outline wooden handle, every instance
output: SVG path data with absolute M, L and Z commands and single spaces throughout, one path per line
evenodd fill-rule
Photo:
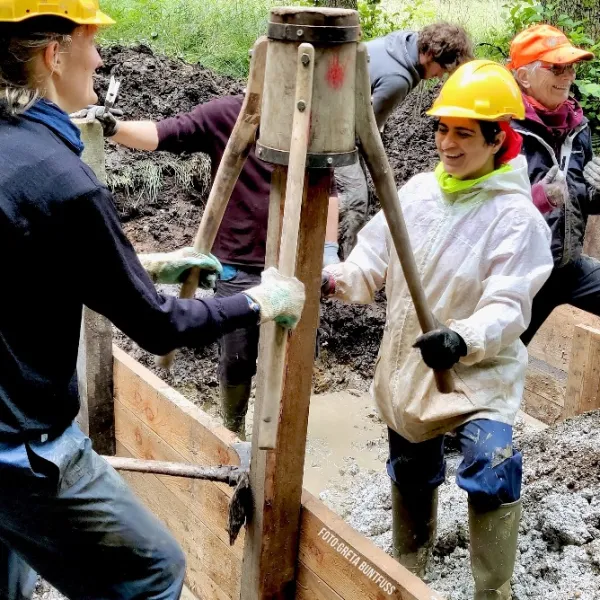
M 368 68 L 367 50 L 365 44 L 359 44 L 357 51 L 356 102 L 356 131 L 384 213 L 390 230 L 391 234 L 415 308 L 422 331 L 426 333 L 436 328 L 437 324 L 429 307 L 420 279 L 398 197 L 392 170 L 383 145 L 371 104 L 371 89 Z M 451 371 L 435 371 L 436 386 L 441 393 L 450 393 L 454 388 Z
M 283 275 L 291 277 L 295 274 L 300 221 L 305 184 L 306 163 L 309 140 L 311 108 L 312 104 L 315 50 L 312 45 L 304 43 L 298 47 L 295 106 L 292 129 L 287 177 L 286 191 L 279 257 L 279 270 Z M 265 450 L 276 448 L 283 383 L 285 356 L 288 335 L 288 331 L 279 326 L 275 329 L 268 367 L 264 370 L 268 378 L 261 408 L 261 421 L 258 433 L 258 447 Z
M 263 35 L 255 44 L 253 49 L 246 95 L 242 107 L 218 168 L 193 246 L 198 253 L 207 254 L 211 251 L 232 192 L 254 141 L 260 118 L 268 40 Z M 200 270 L 196 268 L 191 270 L 180 291 L 180 298 L 193 299 L 199 282 Z M 170 370 L 176 354 L 174 350 L 167 355 L 157 359 L 157 365 Z

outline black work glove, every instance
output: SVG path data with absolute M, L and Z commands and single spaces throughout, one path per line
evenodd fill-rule
M 420 336 L 412 346 L 420 349 L 423 360 L 429 368 L 437 371 L 450 369 L 455 364 L 459 361 L 461 357 L 466 356 L 468 351 L 466 343 L 460 335 L 447 327 L 440 324 L 437 328 L 427 333 Z
M 117 117 L 123 117 L 123 110 L 115 108 L 110 109 L 110 110 L 103 106 L 93 105 L 89 105 L 88 107 L 70 115 L 71 118 L 84 119 L 89 122 L 96 120 L 101 124 L 104 137 L 112 137 L 117 133 L 119 124 Z

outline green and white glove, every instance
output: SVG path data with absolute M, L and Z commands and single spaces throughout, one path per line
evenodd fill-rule
M 276 268 L 270 267 L 261 274 L 262 283 L 258 286 L 251 288 L 243 293 L 257 303 L 260 308 L 260 322 L 262 323 L 273 320 L 283 327 L 291 329 L 295 328 L 301 316 L 305 300 L 305 294 L 304 285 L 296 278 L 283 276 Z
M 218 275 L 223 269 L 218 259 L 211 254 L 206 255 L 197 252 L 191 247 L 186 247 L 173 252 L 163 253 L 139 254 L 138 258 L 154 283 L 169 284 L 175 284 L 184 282 L 190 269 L 195 267 L 201 270 L 199 285 L 202 289 L 214 289 Z
M 585 165 L 584 170 L 584 177 L 587 183 L 596 191 L 600 191 L 600 157 L 595 157 Z

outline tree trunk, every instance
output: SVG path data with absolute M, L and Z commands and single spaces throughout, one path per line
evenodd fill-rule
M 558 0 L 555 12 L 556 17 L 562 14 L 566 14 L 576 21 L 581 20 L 587 20 L 585 24 L 585 30 L 587 34 L 595 40 L 600 38 L 600 0 Z M 547 5 L 549 0 L 542 0 L 542 5 Z
M 357 10 L 357 0 L 317 0 L 316 5 L 319 6 L 337 8 L 343 8 Z

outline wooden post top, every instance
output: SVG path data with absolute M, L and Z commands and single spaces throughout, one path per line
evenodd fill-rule
M 274 23 L 314 26 L 343 27 L 354 27 L 359 25 L 359 16 L 357 11 L 347 9 L 331 8 L 299 7 L 291 6 L 293 7 L 276 7 L 271 10 L 270 17 L 270 21 Z

